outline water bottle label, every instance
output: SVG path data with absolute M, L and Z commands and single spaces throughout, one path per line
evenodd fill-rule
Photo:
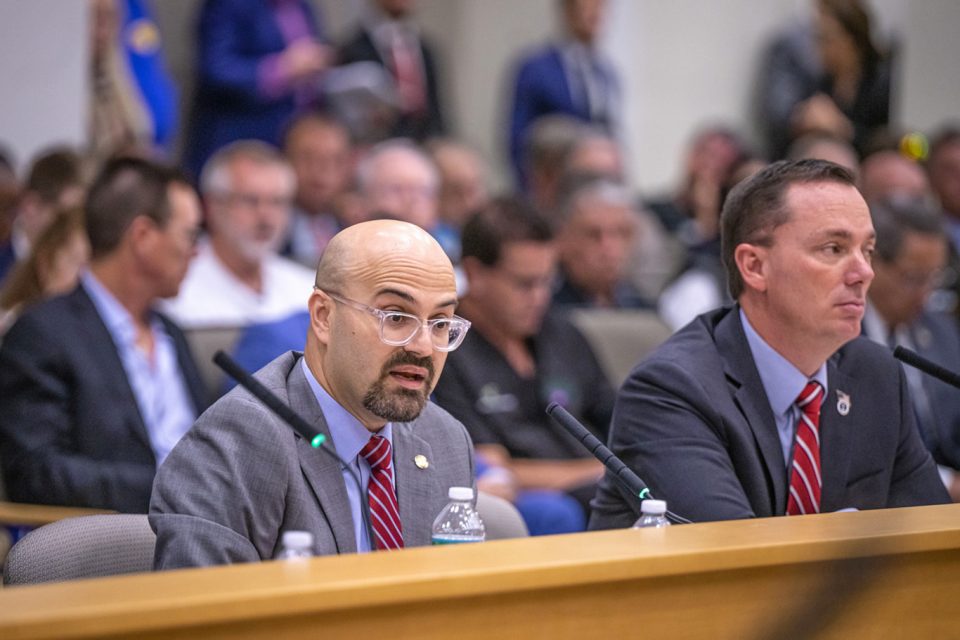
M 432 545 L 445 545 L 467 543 L 483 542 L 485 538 L 478 536 L 443 535 L 434 535 L 432 538 Z

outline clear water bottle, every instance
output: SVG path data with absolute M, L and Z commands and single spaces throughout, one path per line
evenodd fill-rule
M 448 494 L 450 500 L 434 521 L 432 531 L 432 544 L 439 545 L 462 543 L 483 542 L 485 538 L 485 527 L 479 515 L 473 506 L 474 490 L 469 487 L 450 487 Z
M 279 560 L 289 560 L 294 559 L 309 558 L 313 556 L 314 537 L 312 533 L 305 531 L 297 531 L 286 531 L 282 534 L 281 543 L 281 548 L 276 557 Z
M 641 516 L 632 527 L 635 528 L 660 528 L 670 526 L 670 522 L 666 517 L 666 502 L 661 500 L 646 499 L 642 502 L 641 509 Z

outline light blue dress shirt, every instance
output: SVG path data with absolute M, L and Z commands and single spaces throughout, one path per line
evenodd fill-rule
M 776 425 L 789 481 L 797 423 L 800 417 L 800 411 L 794 403 L 807 384 L 808 378 L 767 343 L 763 339 L 752 326 L 741 307 L 740 318 L 751 352 L 776 421 Z M 826 363 L 824 363 L 811 378 L 821 384 L 826 394 L 827 382 Z
M 135 398 L 159 467 L 174 446 L 189 429 L 198 416 L 181 371 L 173 339 L 168 335 L 161 320 L 155 315 L 151 318 L 150 327 L 154 340 L 153 358 L 136 346 L 136 325 L 129 312 L 96 278 L 91 272 L 87 271 L 81 275 L 81 282 L 112 337 Z
M 396 477 L 393 459 L 392 424 L 388 423 L 376 434 L 372 434 L 356 417 L 351 414 L 329 395 L 316 379 L 308 367 L 305 359 L 301 359 L 301 365 L 305 376 L 319 404 L 329 429 L 334 448 L 342 463 L 341 470 L 350 505 L 358 552 L 367 552 L 371 550 L 369 533 L 364 524 L 361 500 L 367 500 L 367 489 L 371 473 L 369 463 L 359 455 L 361 450 L 373 435 L 379 435 L 387 439 L 391 446 L 391 474 L 396 492 Z M 356 473 L 361 483 L 360 488 L 345 466 L 348 465 Z

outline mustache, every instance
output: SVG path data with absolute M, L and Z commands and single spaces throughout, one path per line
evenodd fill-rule
M 394 355 L 383 365 L 381 373 L 382 377 L 386 377 L 390 369 L 399 365 L 412 365 L 426 369 L 428 373 L 427 378 L 428 382 L 432 381 L 435 373 L 433 360 L 430 356 L 420 357 L 410 352 L 404 350 L 400 350 Z

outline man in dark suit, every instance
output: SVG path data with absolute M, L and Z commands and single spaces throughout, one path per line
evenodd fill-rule
M 200 221 L 200 205 L 192 186 L 176 173 L 143 160 L 123 159 L 110 162 L 92 185 L 86 204 L 86 224 L 93 260 L 76 291 L 37 305 L 25 312 L 5 337 L 0 355 L 0 457 L 10 498 L 14 501 L 102 508 L 145 513 L 156 468 L 202 409 L 203 386 L 181 332 L 170 321 L 152 310 L 156 299 L 175 295 L 194 251 L 194 243 Z
M 525 56 L 518 63 L 514 83 L 509 145 L 510 156 L 518 177 L 524 176 L 527 168 L 522 166 L 527 133 L 530 125 L 540 117 L 550 114 L 562 114 L 602 126 L 610 131 L 615 130 L 619 117 L 619 80 L 611 63 L 599 53 L 597 46 L 606 0 L 561 0 L 561 4 L 565 31 L 564 39 Z
M 338 64 L 349 64 L 359 62 L 374 62 L 383 66 L 393 81 L 396 92 L 398 117 L 387 137 L 408 137 L 420 142 L 445 132 L 435 57 L 431 49 L 412 20 L 414 0 L 371 0 L 370 10 L 361 27 L 338 51 Z
M 610 447 L 647 481 L 654 495 L 667 501 L 672 510 L 694 521 L 703 521 L 942 503 L 950 501 L 918 432 L 904 372 L 886 349 L 859 336 L 867 289 L 874 276 L 871 263 L 876 238 L 868 209 L 847 170 L 826 161 L 777 162 L 738 185 L 729 195 L 722 213 L 722 254 L 734 306 L 704 314 L 678 332 L 633 371 L 619 393 L 611 429 Z M 591 528 L 629 527 L 639 514 L 638 500 L 622 491 L 607 476 L 593 503 Z
M 941 281 L 948 258 L 948 245 L 943 216 L 923 199 L 894 198 L 885 202 L 871 204 L 871 214 L 877 234 L 877 251 L 874 263 L 875 278 L 869 292 L 868 304 L 863 322 L 865 335 L 877 342 L 891 346 L 902 345 L 949 369 L 955 369 L 960 363 L 960 334 L 954 316 L 928 307 L 931 294 Z M 923 441 L 941 468 L 941 474 L 955 499 L 960 495 L 960 400 L 960 391 L 909 366 L 905 371 L 912 396 L 918 424 Z

